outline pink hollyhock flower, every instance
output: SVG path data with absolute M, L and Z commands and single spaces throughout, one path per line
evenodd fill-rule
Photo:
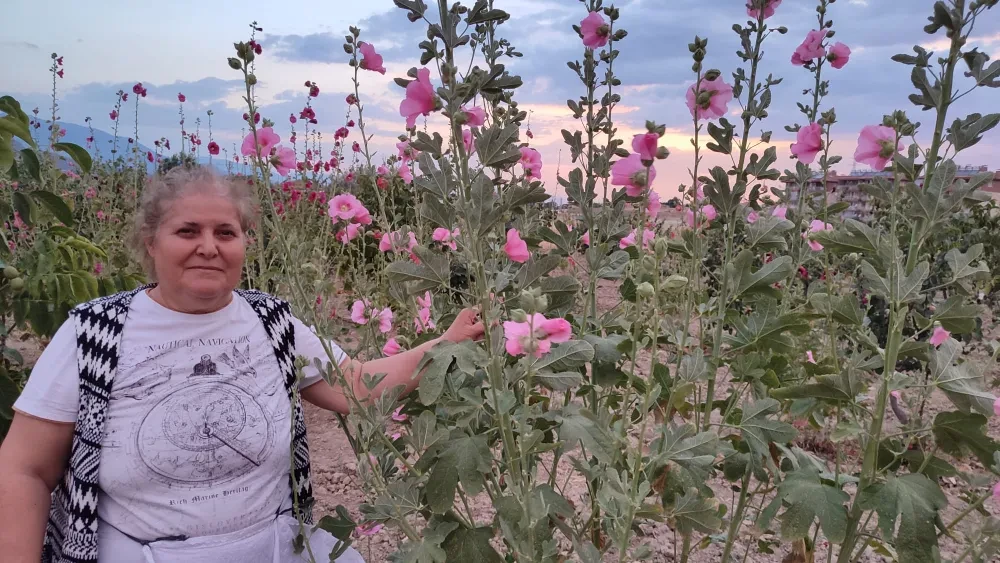
M 361 225 L 372 225 L 372 219 L 370 213 L 368 209 L 362 205 L 355 215 L 353 221 Z
M 811 30 L 801 44 L 795 49 L 792 59 L 792 63 L 798 66 L 802 66 L 812 60 L 821 58 L 827 55 L 822 43 L 826 38 L 826 30 Z
M 406 88 L 406 96 L 400 105 L 400 115 L 406 118 L 406 125 L 408 129 L 414 128 L 417 116 L 422 115 L 426 116 L 435 109 L 437 103 L 433 87 L 430 81 L 430 71 L 426 68 L 422 68 L 417 71 L 417 79 L 409 83 Z
M 296 116 L 292 113 L 291 113 L 289 118 L 289 122 L 292 124 L 294 124 L 298 121 L 297 120 Z
M 529 127 L 529 129 L 526 131 L 526 135 L 529 139 L 533 139 L 534 137 L 533 133 L 532 132 Z
M 714 206 L 710 204 L 702 206 L 702 212 L 705 216 L 708 221 L 714 221 L 717 217 L 717 212 Z
M 599 12 L 590 12 L 587 17 L 580 22 L 580 31 L 585 47 L 592 49 L 596 49 L 605 46 L 608 42 L 610 35 L 610 27 Z
M 759 221 L 759 215 L 755 210 L 751 210 L 746 219 L 749 224 L 754 224 L 758 219 Z
M 791 144 L 790 149 L 793 155 L 805 164 L 810 164 L 814 161 L 817 154 L 823 149 L 822 130 L 822 126 L 818 123 L 812 123 L 799 129 L 796 143 Z
M 1000 398 L 997 398 L 994 403 L 993 407 L 994 413 L 996 416 L 1000 417 Z
M 403 141 L 395 144 L 396 146 L 399 158 L 406 160 L 413 160 L 419 155 L 419 151 L 416 150 L 411 147 L 409 141 Z
M 657 216 L 662 206 L 660 197 L 658 193 L 651 190 L 648 195 L 648 202 L 646 208 L 647 212 L 653 217 Z
M 525 263 L 530 257 L 526 242 L 522 240 L 517 229 L 511 229 L 507 231 L 506 239 L 506 243 L 504 247 L 504 251 L 511 260 L 518 263 Z
M 627 236 L 622 238 L 619 242 L 619 247 L 623 249 L 636 245 L 637 229 L 633 229 Z M 648 249 L 650 244 L 655 238 L 655 232 L 648 228 L 643 230 L 643 248 Z
M 404 241 L 403 234 L 399 231 L 393 231 L 382 236 L 379 246 L 379 250 L 383 252 L 404 252 L 402 251 L 412 252 L 417 243 L 414 233 L 411 231 L 408 232 L 408 241 Z
M 183 103 L 186 101 L 186 97 L 182 94 L 184 93 L 178 93 L 177 97 L 179 102 L 182 103 Z
M 1000 504 L 1000 482 L 999 482 L 994 486 L 992 494 L 994 502 Z
M 611 183 L 617 186 L 625 186 L 627 195 L 634 197 L 641 196 L 643 191 L 653 183 L 656 175 L 655 168 L 649 166 L 647 178 L 647 168 L 643 164 L 639 154 L 634 153 L 623 159 L 619 159 L 612 165 L 611 172 L 612 176 Z
M 349 223 L 346 227 L 344 231 L 344 236 L 342 242 L 343 244 L 347 244 L 352 241 L 358 237 L 362 228 L 361 224 L 355 223 Z
M 386 344 L 382 347 L 382 352 L 384 356 L 392 356 L 398 354 L 401 350 L 401 346 L 394 337 L 387 340 Z
M 356 300 L 352 305 L 350 311 L 350 317 L 353 322 L 360 325 L 367 324 L 369 319 L 366 315 L 366 311 L 369 305 L 368 301 Z
M 102 274 L 104 268 L 103 263 L 99 262 L 96 262 L 94 266 L 94 274 L 98 276 Z
M 383 164 L 378 167 L 376 171 L 378 175 L 383 176 L 387 176 L 389 175 L 389 171 L 386 165 Z
M 286 147 L 278 147 L 275 155 L 272 159 L 272 163 L 280 176 L 287 176 L 288 172 L 296 167 L 296 157 L 295 152 L 293 149 Z
M 589 247 L 591 243 L 590 231 L 588 230 L 582 235 L 581 239 L 580 239 L 583 244 Z
M 776 9 L 781 4 L 782 0 L 759 0 L 758 5 L 763 4 L 764 19 L 767 19 L 774 15 Z M 747 10 L 747 14 L 750 18 L 757 19 L 759 18 L 759 12 L 757 8 L 755 8 L 753 0 L 748 0 L 746 4 Z
M 772 216 L 777 217 L 781 219 L 787 219 L 786 215 L 787 213 L 787 207 L 783 206 L 776 206 L 772 212 Z
M 256 147 L 255 144 L 254 135 L 252 131 L 245 137 L 241 147 L 241 154 L 244 156 L 251 156 L 255 155 L 266 156 L 270 154 L 272 148 L 280 142 L 280 137 L 269 127 L 265 127 L 257 131 Z
M 456 237 L 461 233 L 457 227 L 452 232 L 445 228 L 439 227 L 434 230 L 432 236 L 432 240 L 440 242 L 445 246 L 449 247 L 453 250 L 457 249 Z
M 726 116 L 728 103 L 733 99 L 733 87 L 726 83 L 720 75 L 712 80 L 702 79 L 699 91 L 697 83 L 692 85 L 686 93 L 686 102 L 692 116 L 699 120 L 719 118 Z M 707 92 L 710 98 L 703 104 L 698 104 L 698 98 Z
M 878 125 L 864 126 L 860 134 L 856 151 L 854 155 L 855 161 L 868 165 L 877 171 L 882 171 L 897 152 L 902 152 L 905 148 L 902 142 L 896 143 L 896 132 L 890 127 Z
M 118 118 L 118 113 L 116 110 L 112 110 L 109 114 L 110 119 L 115 120 Z
M 815 364 L 817 363 L 814 358 L 813 352 L 811 351 L 807 351 L 806 353 L 807 361 L 810 363 Z
M 400 163 L 398 171 L 400 178 L 408 185 L 412 183 L 413 179 L 413 174 L 408 164 L 405 160 Z
M 467 156 L 471 156 L 475 151 L 473 135 L 471 129 L 463 129 L 462 133 L 463 145 Z
M 329 202 L 329 214 L 332 219 L 337 219 L 350 220 L 356 217 L 364 207 L 358 198 L 352 194 L 345 193 L 334 196 Z
M 354 143 L 353 141 L 352 148 L 353 152 L 357 153 L 361 152 L 361 148 L 359 142 L 355 141 Z
M 142 92 L 143 88 L 142 83 L 140 82 L 134 85 L 132 89 L 132 92 L 136 94 L 140 94 Z
M 533 354 L 536 358 L 540 358 L 551 350 L 551 344 L 565 342 L 572 337 L 572 328 L 568 321 L 562 318 L 546 319 L 542 314 L 536 313 L 529 317 L 527 322 L 504 321 L 505 350 L 511 355 Z
M 350 106 L 352 106 L 358 103 L 358 101 L 357 97 L 353 94 L 350 94 L 345 98 L 345 102 Z
M 376 313 L 373 310 L 374 316 L 379 320 L 379 331 L 382 333 L 387 333 L 392 330 L 393 313 L 389 307 L 387 307 Z
M 834 69 L 842 69 L 849 61 L 851 52 L 850 48 L 840 41 L 830 47 L 828 58 Z
M 316 98 L 320 94 L 320 90 L 317 84 L 313 83 L 309 86 L 309 97 Z M 384 73 L 384 68 L 383 70 L 383 75 Z
M 383 57 L 377 53 L 373 45 L 365 42 L 358 42 L 358 49 L 363 57 L 360 63 L 360 68 L 371 71 L 378 72 L 383 75 L 387 72 L 383 65 Z
M 633 137 L 632 145 L 633 151 L 639 155 L 641 160 L 646 161 L 653 161 L 656 157 L 658 146 L 659 136 L 655 133 L 646 133 L 644 134 L 638 134 Z
M 425 307 L 418 310 L 418 315 L 414 320 L 415 329 L 418 334 L 428 330 L 433 330 L 436 328 L 435 324 L 431 318 L 431 312 L 429 308 Z
M 809 235 L 813 233 L 833 230 L 833 226 L 820 220 L 811 221 L 809 229 L 801 236 L 808 241 L 808 245 L 810 249 L 817 252 L 823 250 L 823 245 L 818 242 L 813 240 L 809 240 Z
M 474 105 L 472 108 L 465 108 L 463 105 L 462 109 L 466 119 L 466 124 L 472 127 L 480 127 L 484 125 L 486 116 L 484 109 Z
M 154 162 L 154 158 L 152 153 L 151 151 L 147 151 L 147 161 L 151 163 Z
M 407 415 L 401 413 L 403 406 L 401 405 L 396 409 L 395 409 L 391 416 L 391 420 L 398 422 L 404 422 L 408 419 Z
M 428 308 L 432 307 L 433 303 L 433 297 L 430 291 L 425 291 L 425 294 L 422 296 L 418 296 L 415 298 L 417 304 L 419 308 Z
M 705 217 L 706 224 L 717 218 L 717 212 L 713 205 L 708 204 L 701 207 L 700 214 Z M 692 228 L 700 228 L 702 225 L 696 221 L 695 213 L 689 208 L 685 210 L 685 224 Z
M 91 199 L 95 198 L 97 194 L 95 188 L 89 186 L 86 190 L 84 195 L 86 199 Z
M 932 335 L 929 340 L 930 344 L 936 347 L 939 346 L 947 340 L 951 335 L 951 333 L 939 325 L 936 325 Z
M 537 150 L 527 147 L 521 147 L 519 150 L 521 154 L 520 164 L 523 168 L 528 179 L 541 179 L 540 173 L 542 166 L 542 159 L 541 155 Z
M 218 144 L 213 141 L 208 144 L 207 150 L 208 149 L 209 154 L 214 155 L 218 155 L 220 152 L 220 148 Z
M 357 531 L 360 536 L 369 537 L 374 535 L 380 532 L 384 528 L 383 524 L 374 522 L 370 522 L 360 525 L 357 529 Z

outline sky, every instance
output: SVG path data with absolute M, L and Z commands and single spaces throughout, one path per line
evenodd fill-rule
M 405 126 L 397 110 L 404 91 L 392 82 L 420 63 L 417 45 L 425 37 L 426 27 L 411 22 L 390 0 L 178 1 L 161 3 L 109 0 L 93 3 L 70 0 L 6 0 L 5 20 L 31 23 L 5 27 L 0 37 L 0 93 L 14 95 L 27 111 L 38 106 L 42 117 L 50 115 L 52 89 L 51 52 L 64 56 L 65 77 L 57 81 L 58 121 L 81 124 L 88 115 L 96 127 L 110 132 L 115 92 L 141 81 L 149 93 L 138 108 L 139 138 L 144 145 L 164 136 L 176 147 L 180 133 L 177 93 L 184 92 L 187 129 L 193 131 L 195 118 L 202 117 L 201 138 L 207 139 L 207 110 L 213 110 L 213 139 L 231 151 L 242 137 L 242 75 L 228 68 L 226 58 L 233 55 L 233 42 L 247 39 L 253 19 L 265 30 L 257 36 L 265 52 L 257 59 L 258 95 L 263 115 L 274 120 L 284 141 L 289 134 L 288 115 L 302 110 L 306 97 L 305 80 L 317 82 L 322 94 L 313 102 L 327 146 L 335 130 L 344 124 L 352 70 L 341 44 L 349 26 L 354 24 L 385 58 L 386 75 L 363 71 L 361 89 L 379 160 L 394 152 L 392 145 Z M 615 4 L 622 14 L 617 26 L 628 31 L 615 70 L 623 83 L 616 121 L 621 135 L 628 140 L 649 119 L 668 127 L 662 143 L 672 151 L 668 160 L 658 162 L 657 191 L 669 198 L 688 177 L 694 156 L 690 140 L 694 128 L 683 96 L 694 79 L 687 45 L 696 34 L 709 40 L 706 68 L 718 68 L 731 84 L 740 42 L 731 25 L 746 22 L 745 0 L 626 0 Z M 831 86 L 823 108 L 836 107 L 838 120 L 832 131 L 832 152 L 845 158 L 838 170 L 849 173 L 859 130 L 895 109 L 903 109 L 929 131 L 933 117 L 910 104 L 909 68 L 889 60 L 896 53 L 910 53 L 914 43 L 943 52 L 943 34 L 928 36 L 923 31 L 933 0 L 839 0 L 829 8 L 836 36 L 853 50 L 849 64 L 842 70 L 824 69 Z M 532 146 L 543 154 L 543 178 L 550 193 L 561 193 L 555 178 L 573 168 L 559 130 L 580 128 L 565 104 L 584 90 L 566 61 L 582 60 L 583 46 L 572 27 L 587 15 L 583 4 L 576 0 L 496 0 L 496 5 L 514 16 L 499 29 L 524 56 L 507 66 L 525 82 L 516 95 L 522 109 L 531 111 Z M 770 117 L 753 134 L 772 129 L 781 169 L 792 167 L 788 147 L 795 137 L 783 127 L 805 121 L 796 107 L 813 76 L 790 62 L 790 54 L 815 24 L 815 0 L 784 0 L 768 24 L 788 27 L 787 35 L 774 35 L 766 42 L 762 71 L 784 79 L 774 90 Z M 995 8 L 978 21 L 970 43 L 995 59 L 1000 55 L 1000 8 Z M 1000 168 L 1000 129 L 988 132 L 981 143 L 958 156 L 958 164 Z M 983 87 L 962 98 L 952 109 L 951 118 L 997 110 L 998 92 Z M 132 95 L 119 127 L 129 137 L 135 127 Z M 702 166 L 726 165 L 729 158 L 709 154 Z M 440 126 L 443 117 L 431 115 L 428 127 Z M 738 104 L 729 105 L 738 117 Z

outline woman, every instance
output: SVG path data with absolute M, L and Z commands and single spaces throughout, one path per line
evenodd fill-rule
M 175 171 L 146 189 L 136 219 L 134 245 L 155 285 L 78 306 L 41 355 L 15 408 L 16 414 L 0 452 L 0 547 L 6 562 L 71 561 L 96 562 L 301 561 L 291 548 L 301 520 L 311 521 L 312 497 L 308 449 L 299 397 L 324 409 L 347 414 L 349 405 L 343 389 L 329 385 L 313 365 L 313 358 L 329 361 L 321 340 L 290 313 L 286 303 L 262 293 L 237 290 L 245 258 L 246 230 L 253 221 L 251 190 L 244 183 L 230 183 L 205 170 Z M 432 341 L 402 354 L 363 363 L 348 358 L 340 348 L 330 342 L 334 357 L 358 399 L 365 400 L 399 384 L 411 392 L 420 379 L 411 377 L 422 355 L 437 342 Z M 483 334 L 474 311 L 466 309 L 438 340 L 463 341 Z M 318 561 L 325 561 L 336 540 L 321 530 L 311 535 L 310 544 Z M 370 393 L 360 381 L 364 373 L 388 375 Z M 301 378 L 293 366 L 296 356 L 309 360 Z M 362 561 L 352 549 L 338 560 Z

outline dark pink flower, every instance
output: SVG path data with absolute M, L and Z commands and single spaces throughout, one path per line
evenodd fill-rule
M 154 162 L 154 157 L 151 151 L 147 151 L 147 159 L 150 163 Z
M 484 125 L 486 116 L 485 111 L 481 108 L 477 106 L 473 106 L 472 108 L 465 108 L 463 105 L 462 109 L 466 119 L 466 124 L 472 127 L 480 127 Z
M 295 152 L 292 148 L 278 146 L 275 155 L 272 157 L 271 161 L 279 175 L 283 176 L 287 176 L 288 172 L 296 167 L 296 157 Z
M 98 276 L 102 274 L 104 268 L 103 264 L 104 263 L 98 262 L 94 264 L 94 274 Z
M 309 86 L 309 97 L 313 97 L 314 98 L 319 96 L 320 90 L 317 84 L 314 83 Z
M 118 116 L 118 112 L 116 110 L 112 110 L 109 114 L 110 119 L 115 120 L 117 120 Z
M 416 118 L 420 115 L 426 116 L 435 109 L 437 103 L 433 87 L 430 81 L 430 71 L 426 68 L 422 68 L 417 71 L 417 79 L 409 83 L 406 88 L 406 96 L 400 105 L 400 115 L 406 118 L 406 128 L 415 128 Z
M 877 171 L 883 170 L 896 153 L 905 150 L 902 141 L 896 145 L 896 132 L 892 128 L 879 125 L 870 125 L 863 128 L 859 137 L 858 146 L 854 155 L 854 160 L 870 166 Z
M 56 74 L 57 74 L 59 78 L 64 78 L 64 71 L 65 70 L 62 69 L 58 70 Z
M 848 46 L 841 42 L 838 42 L 830 47 L 827 57 L 834 69 L 842 69 L 849 61 L 851 51 Z
M 295 124 L 297 121 L 297 119 L 293 112 L 291 115 L 290 113 L 289 121 L 291 124 Z
M 700 84 L 700 90 L 697 83 L 692 85 L 686 93 L 686 102 L 692 116 L 698 119 L 710 119 L 724 117 L 727 112 L 727 105 L 733 98 L 733 88 L 719 76 L 711 80 L 703 79 Z M 700 98 L 702 103 L 698 104 Z
M 646 161 L 653 161 L 656 157 L 658 146 L 659 136 L 655 133 L 645 133 L 643 134 L 638 134 L 633 137 L 632 146 L 634 152 L 640 155 L 641 160 Z
M 241 154 L 245 156 L 251 156 L 255 155 L 266 156 L 270 154 L 272 148 L 280 142 L 280 137 L 274 132 L 272 128 L 268 127 L 260 129 L 257 133 L 256 148 L 253 132 L 250 132 L 245 138 L 242 144 L 241 150 Z
M 827 55 L 822 43 L 826 38 L 826 30 L 810 30 L 801 44 L 795 50 L 792 57 L 792 63 L 798 66 L 802 66 L 812 60 L 821 58 Z
M 756 0 L 758 6 L 763 4 L 764 18 L 765 19 L 769 18 L 774 15 L 775 11 L 783 0 Z M 754 0 L 747 0 L 746 6 L 747 8 L 747 14 L 750 18 L 757 19 L 759 18 L 759 13 L 758 9 L 754 7 Z
M 805 164 L 810 164 L 814 161 L 817 154 L 823 149 L 822 131 L 822 126 L 818 123 L 812 123 L 799 129 L 796 143 L 791 144 L 790 149 L 793 155 L 799 160 Z
M 596 49 L 605 46 L 608 42 L 610 34 L 610 27 L 599 12 L 590 12 L 587 17 L 580 22 L 580 31 L 585 47 L 592 49 Z
M 517 229 L 511 229 L 507 231 L 506 239 L 506 243 L 504 247 L 504 251 L 511 260 L 518 263 L 525 263 L 530 257 L 526 242 L 521 238 Z
M 361 151 L 361 148 L 359 142 L 355 141 L 352 145 L 352 150 L 357 153 Z
M 521 147 L 519 150 L 521 154 L 520 163 L 524 169 L 525 174 L 527 179 L 541 179 L 540 175 L 542 167 L 542 158 L 540 153 L 535 149 L 527 147 Z
M 208 144 L 208 150 L 209 154 L 214 155 L 218 155 L 220 151 L 220 147 L 219 146 L 216 142 L 213 141 Z
M 345 99 L 346 103 L 350 106 L 357 104 L 358 100 L 356 96 L 354 94 L 350 94 Z
M 179 102 L 182 103 L 183 103 L 186 101 L 186 97 L 182 94 L 184 93 L 178 93 L 177 97 Z
M 631 197 L 639 197 L 647 187 L 651 186 L 656 176 L 655 167 L 649 167 L 647 176 L 647 169 L 638 154 L 634 153 L 623 159 L 620 159 L 613 164 L 611 170 L 611 184 L 618 186 L 625 186 L 627 195 Z
M 371 71 L 378 72 L 383 75 L 387 72 L 383 64 L 383 57 L 377 53 L 373 45 L 365 42 L 358 42 L 358 49 L 363 57 L 360 63 L 360 68 Z

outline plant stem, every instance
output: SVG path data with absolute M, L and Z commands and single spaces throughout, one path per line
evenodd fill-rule
M 739 499 L 735 510 L 730 519 L 730 524 L 722 557 L 720 559 L 720 563 L 728 563 L 737 537 L 742 524 L 744 512 L 748 501 L 748 492 L 750 476 L 750 472 L 746 471 L 742 479 Z

